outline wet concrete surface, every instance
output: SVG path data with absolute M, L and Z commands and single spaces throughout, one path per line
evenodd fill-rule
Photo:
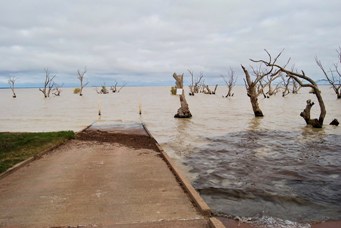
M 46 155 L 0 180 L 0 227 L 152 227 L 208 227 L 207 219 L 203 216 L 193 204 L 161 157 L 158 150 L 142 147 L 125 145 L 114 141 L 98 141 L 80 137 L 65 144 Z M 101 129 L 87 129 L 94 134 Z M 139 143 L 133 140 L 129 143 Z

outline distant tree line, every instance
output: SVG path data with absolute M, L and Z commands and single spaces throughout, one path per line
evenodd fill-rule
M 63 88 L 64 84 L 58 84 L 54 81 L 56 77 L 55 73 L 53 75 L 49 72 L 48 68 L 45 68 L 44 70 L 45 76 L 44 74 L 44 79 L 43 86 L 39 88 L 39 91 L 43 93 L 44 98 L 48 98 L 52 94 L 56 96 L 60 96 L 62 91 L 62 86 Z M 85 75 L 87 71 L 85 66 L 84 70 L 77 70 L 77 79 L 79 80 L 80 86 L 79 88 L 75 88 L 73 92 L 75 93 L 73 94 L 78 94 L 83 97 L 83 90 L 89 83 L 90 82 L 85 82 Z M 16 77 L 12 76 L 8 79 L 9 88 L 10 88 L 12 93 L 12 97 L 15 98 L 17 97 L 15 90 Z M 113 93 L 118 93 L 125 87 L 127 83 L 125 81 L 119 88 L 118 83 L 115 79 L 113 85 L 110 89 Z M 105 94 L 109 93 L 107 89 L 104 84 L 100 90 L 96 89 L 97 93 L 100 94 Z

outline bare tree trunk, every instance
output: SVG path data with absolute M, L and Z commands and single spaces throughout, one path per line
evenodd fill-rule
M 113 86 L 111 86 L 110 90 L 114 93 L 118 93 L 125 87 L 127 83 L 125 81 L 120 88 L 117 88 L 118 84 L 118 83 L 115 79 L 114 82 L 115 82 Z
M 14 86 L 15 88 L 15 81 L 16 81 L 15 77 L 10 77 L 10 80 L 9 78 L 8 82 L 10 86 L 10 88 L 12 92 L 12 97 L 15 98 L 16 98 L 15 90 Z
M 54 87 L 55 83 L 54 84 L 53 79 L 55 78 L 55 74 L 54 76 L 50 76 L 50 74 L 47 68 L 43 70 L 45 71 L 45 77 L 44 88 L 39 88 L 39 92 L 40 90 L 43 94 L 45 98 L 49 97 L 52 89 Z
M 293 81 L 293 85 L 292 92 L 293 94 L 297 94 L 298 92 L 301 88 L 301 87 L 294 79 Z
M 207 84 L 206 86 L 205 84 L 204 88 L 204 92 L 203 90 L 204 94 L 212 94 L 212 92 Z
M 216 84 L 214 89 L 212 93 L 212 94 L 216 94 L 216 89 L 217 91 L 218 84 Z
M 250 100 L 254 114 L 257 117 L 262 117 L 264 116 L 259 106 L 258 101 L 258 94 L 259 94 L 256 89 L 257 83 L 253 82 L 248 72 L 244 66 L 242 66 L 246 79 L 246 84 L 247 94 L 250 98 Z
M 50 97 L 51 92 L 53 89 L 55 85 L 55 84 L 53 81 L 51 84 L 50 82 L 48 86 L 47 93 L 48 97 Z
M 277 75 L 275 75 L 267 76 L 268 80 L 268 87 L 269 89 L 267 93 L 268 95 L 268 99 L 271 96 L 276 94 L 277 93 L 281 83 L 278 83 L 275 88 L 273 88 L 273 84 L 272 84 L 277 78 L 281 76 L 280 72 L 279 71 Z
M 232 90 L 236 83 L 237 77 L 235 77 L 235 73 L 233 69 L 231 67 L 230 70 L 227 76 L 226 77 L 222 75 L 221 77 L 222 77 L 225 83 L 228 88 L 228 91 L 226 96 L 224 97 L 229 97 L 234 95 L 234 93 L 232 93 Z
M 264 98 L 269 98 L 269 97 L 265 92 L 264 90 L 265 86 L 265 84 L 264 86 L 262 80 L 259 80 L 258 84 L 259 84 L 257 87 L 257 93 L 262 94 Z
M 189 95 L 192 96 L 194 96 L 195 91 L 194 90 L 194 76 L 192 71 L 188 69 L 188 71 L 191 76 L 191 85 L 189 86 L 190 90 L 190 91 Z
M 83 89 L 88 83 L 89 82 L 85 83 L 84 82 L 84 76 L 87 71 L 85 67 L 84 71 L 81 72 L 80 70 L 77 71 L 77 75 L 78 73 L 77 78 L 79 79 L 80 83 L 80 90 L 79 95 L 81 96 L 83 95 L 82 91 L 83 93 Z
M 310 111 L 313 105 L 314 105 L 314 101 L 313 103 L 310 99 L 306 101 L 308 102 L 307 103 L 305 109 L 304 108 L 303 112 L 300 113 L 300 116 L 303 117 L 306 122 L 306 124 L 311 124 Z
M 234 93 L 232 93 L 232 87 L 230 86 L 228 86 L 228 91 L 226 96 L 224 97 L 229 97 L 234 96 Z
M 182 89 L 182 93 L 180 95 L 180 101 L 181 107 L 178 109 L 177 114 L 174 115 L 175 118 L 191 118 L 192 116 L 191 112 L 190 112 L 188 104 L 186 100 L 184 91 L 183 86 L 183 73 L 182 75 L 178 75 L 175 73 L 174 72 L 173 77 L 176 81 L 176 85 L 177 89 Z
M 282 78 L 284 86 L 284 91 L 282 93 L 282 97 L 284 97 L 290 93 L 288 86 L 289 86 L 290 80 L 291 79 L 289 76 L 286 82 L 285 80 L 282 75 Z
M 321 116 L 320 115 L 320 119 L 311 119 L 310 115 L 310 111 L 313 105 L 314 105 L 314 101 L 313 103 L 310 99 L 308 100 L 307 101 L 306 108 L 300 114 L 301 117 L 303 117 L 307 125 L 311 125 L 315 128 L 320 128 L 323 126 L 323 122 L 324 116 L 321 120 Z
M 254 62 L 259 62 L 265 64 L 265 66 L 270 67 L 271 67 L 271 71 L 275 68 L 284 73 L 289 77 L 296 81 L 301 87 L 310 87 L 316 96 L 317 99 L 319 103 L 320 109 L 320 114 L 319 119 L 311 119 L 310 116 L 310 110 L 314 103 L 309 100 L 308 99 L 306 107 L 304 110 L 300 115 L 303 117 L 307 124 L 311 125 L 315 128 L 321 128 L 323 125 L 324 119 L 326 114 L 326 110 L 323 99 L 322 100 L 321 92 L 318 87 L 314 80 L 313 80 L 309 77 L 305 75 L 304 71 L 303 70 L 301 74 L 296 72 L 291 71 L 286 69 L 286 65 L 289 63 L 290 59 L 288 60 L 287 64 L 283 67 L 275 63 L 276 61 L 280 56 L 282 52 L 281 51 L 274 60 L 272 63 L 272 58 L 269 52 L 265 50 L 269 57 L 269 61 L 259 60 L 250 60 Z M 303 79 L 306 83 L 302 82 Z
M 118 83 L 115 79 L 115 84 L 112 86 L 111 87 L 112 92 L 115 93 L 117 92 L 117 85 Z
M 320 115 L 318 120 L 318 124 L 312 124 L 313 127 L 317 128 L 321 128 L 323 125 L 324 119 L 326 115 L 326 110 L 325 105 L 323 99 L 321 95 L 321 91 L 318 88 L 316 84 L 314 88 L 315 90 L 315 94 L 318 100 L 320 108 Z
M 53 89 L 53 94 L 56 96 L 60 96 L 62 90 L 61 87 L 63 87 L 63 83 L 62 85 L 55 84 L 55 87 Z
M 195 93 L 199 93 L 201 88 L 201 84 L 200 83 L 204 76 L 202 72 L 200 72 L 200 76 L 196 78 L 195 83 L 194 81 L 194 85 L 193 92 Z

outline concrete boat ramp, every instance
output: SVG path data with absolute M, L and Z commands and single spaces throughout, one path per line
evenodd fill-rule
M 136 123 L 97 122 L 78 134 L 76 138 L 48 152 L 40 158 L 25 164 L 18 169 L 0 178 L 0 227 L 165 227 L 225 227 L 216 219 L 211 217 L 210 209 L 150 134 L 143 124 Z

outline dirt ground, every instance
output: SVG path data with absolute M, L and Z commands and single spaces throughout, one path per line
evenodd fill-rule
M 127 147 L 135 149 L 150 149 L 159 152 L 158 147 L 156 145 L 156 141 L 148 135 L 134 134 L 114 133 L 98 130 L 93 131 L 91 130 L 87 130 L 79 133 L 78 133 L 76 138 L 79 140 L 88 141 L 108 142 L 111 143 L 118 143 Z

